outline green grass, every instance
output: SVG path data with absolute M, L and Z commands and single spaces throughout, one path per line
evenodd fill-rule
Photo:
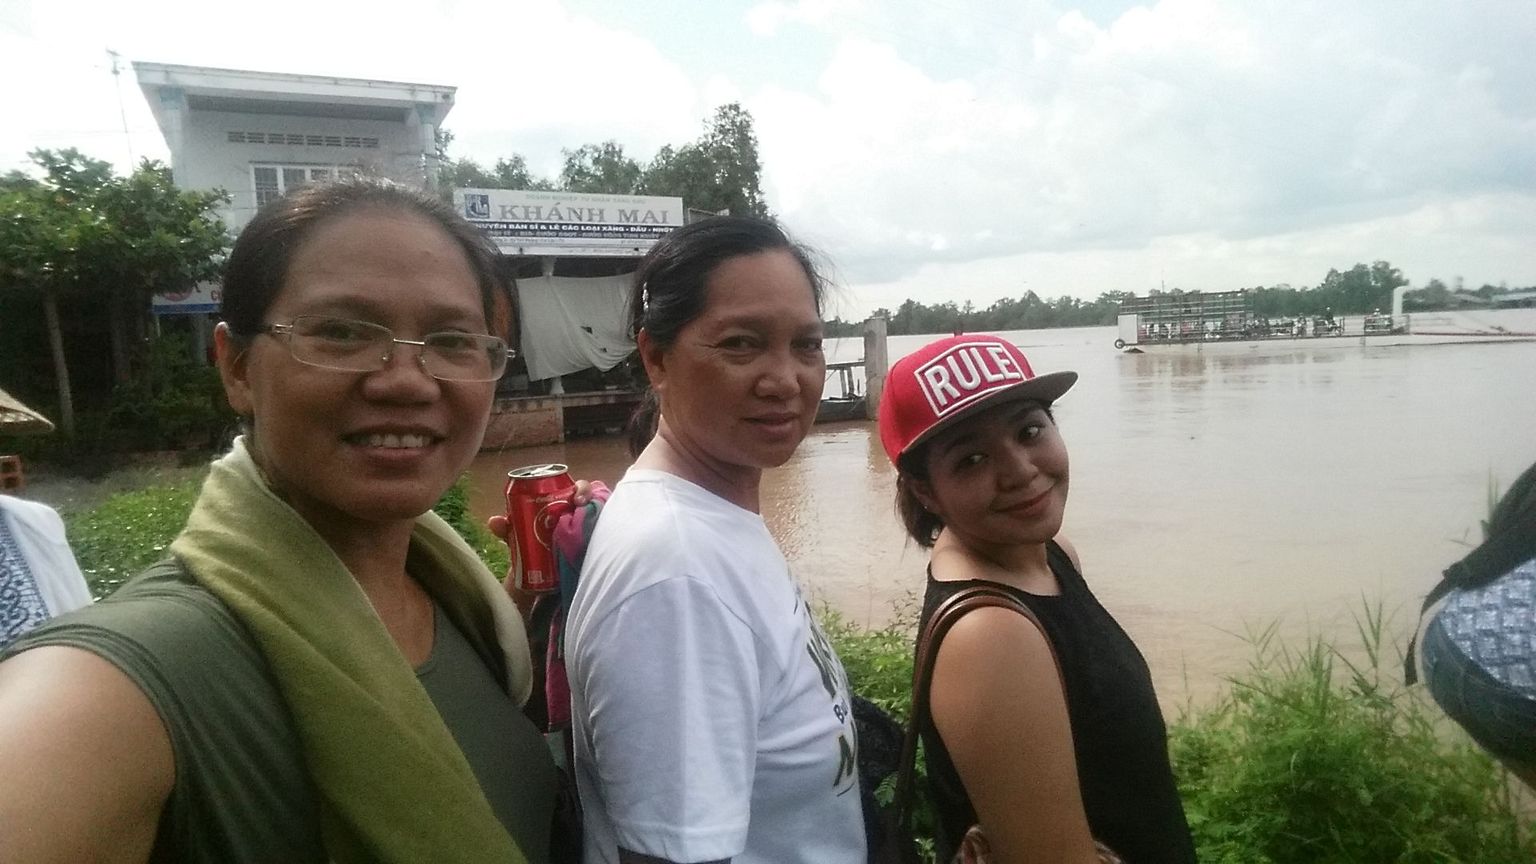
M 1273 626 L 1249 637 L 1252 659 L 1246 672 L 1231 679 L 1227 694 L 1213 706 L 1186 713 L 1170 726 L 1171 753 L 1202 862 L 1286 864 L 1461 862 L 1491 864 L 1536 861 L 1533 825 L 1521 816 L 1506 775 L 1490 758 L 1457 734 L 1445 735 L 1441 716 L 1421 690 L 1410 690 L 1383 674 L 1384 622 L 1380 606 L 1367 606 L 1357 619 L 1365 659 L 1354 660 L 1317 636 L 1295 648 L 1278 643 Z
M 65 516 L 69 540 L 94 597 L 99 599 L 111 593 L 126 580 L 169 554 L 167 547 L 184 526 L 202 484 L 201 477 L 170 485 L 158 485 L 112 495 L 95 507 Z M 505 576 L 509 562 L 507 546 L 470 515 L 467 508 L 467 478 L 461 477 L 434 509 L 463 536 L 497 578 Z
M 66 516 L 68 538 L 94 597 L 98 599 L 109 594 L 130 577 L 168 555 L 168 546 L 185 524 L 201 484 L 198 478 L 173 485 L 155 486 L 112 495 L 96 507 Z

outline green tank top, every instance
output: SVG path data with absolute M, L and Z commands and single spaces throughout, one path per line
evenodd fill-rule
M 275 861 L 323 864 L 328 859 L 322 846 L 317 794 L 306 770 L 300 741 L 273 674 L 255 642 L 231 611 L 172 560 L 155 565 L 104 601 L 58 618 L 11 644 L 0 658 L 44 645 L 64 645 L 87 650 L 113 663 L 139 687 L 160 715 L 170 738 L 175 760 L 175 785 L 161 816 L 151 862 L 255 864 Z M 552 758 L 536 728 L 495 682 L 485 664 L 438 609 L 433 653 L 417 674 L 471 766 L 493 808 L 531 864 L 546 863 L 556 779 Z
M 547 862 L 556 797 L 557 775 L 553 757 L 542 735 L 492 677 L 489 669 L 439 606 L 435 606 L 435 638 L 431 655 L 415 672 L 470 765 L 495 813 L 518 843 L 530 863 Z

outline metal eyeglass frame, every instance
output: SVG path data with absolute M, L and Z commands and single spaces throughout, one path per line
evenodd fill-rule
M 257 333 L 285 337 L 290 355 L 297 361 L 313 367 L 341 373 L 365 374 L 383 370 L 393 357 L 394 346 L 399 344 L 412 345 L 422 349 L 417 356 L 417 363 L 427 375 L 439 381 L 477 383 L 499 380 L 507 368 L 505 361 L 500 372 L 490 378 L 445 378 L 430 371 L 427 366 L 427 343 L 425 339 L 413 340 L 396 337 L 391 329 L 382 325 L 360 320 L 319 315 L 297 316 L 288 323 L 271 323 L 259 328 Z M 390 345 L 380 359 L 380 365 L 373 369 L 346 369 L 320 364 L 300 357 L 294 353 L 292 338 L 295 334 L 294 325 L 301 318 L 342 321 L 372 327 L 388 334 Z M 518 356 L 515 349 L 503 348 L 507 362 Z M 505 347 L 505 341 L 497 337 L 489 337 L 499 340 Z M 489 334 L 471 334 L 479 336 L 489 336 Z M 429 338 L 436 334 L 425 334 Z

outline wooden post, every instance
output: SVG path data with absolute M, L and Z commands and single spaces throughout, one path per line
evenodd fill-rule
M 866 381 L 865 402 L 866 419 L 872 420 L 877 419 L 878 406 L 883 392 L 883 388 L 889 369 L 889 362 L 887 348 L 887 320 L 880 315 L 866 319 L 863 330 L 864 346 L 864 364 Z

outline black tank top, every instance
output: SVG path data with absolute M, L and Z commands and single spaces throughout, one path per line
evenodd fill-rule
M 1167 752 L 1166 731 L 1145 660 L 1127 634 L 1097 601 L 1063 549 L 1053 542 L 1048 545 L 1048 562 L 1062 589 L 1058 596 L 1037 595 L 989 582 L 1015 597 L 1037 615 L 1060 662 L 1083 803 L 1092 835 L 1133 864 L 1197 861 L 1193 844 L 1174 781 Z M 966 828 L 976 822 L 975 812 L 946 749 L 930 722 L 921 731 L 926 756 L 927 774 L 937 816 L 937 861 L 949 860 Z M 923 627 L 945 598 L 980 581 L 937 581 L 929 575 L 922 616 Z

